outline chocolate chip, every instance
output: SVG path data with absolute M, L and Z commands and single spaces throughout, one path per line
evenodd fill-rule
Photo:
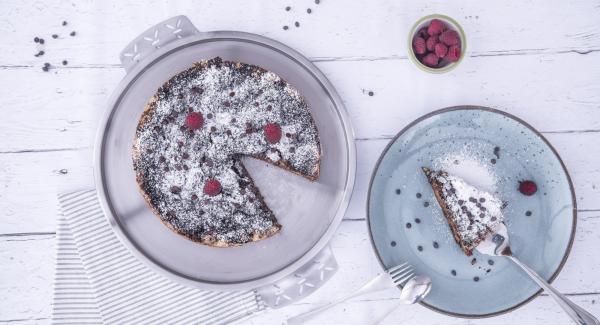
M 458 275 L 456 274 L 458 273 L 454 270 L 451 270 L 451 274 L 454 276 Z
M 479 198 L 479 202 L 484 203 L 486 201 L 485 198 L 481 197 L 483 198 Z
M 244 188 L 240 188 L 240 194 L 242 194 L 242 195 L 246 193 L 246 190 Z
M 183 99 L 184 98 L 183 94 L 178 94 L 177 97 L 179 99 Z
M 182 125 L 180 127 L 180 131 L 185 131 L 187 129 L 186 126 Z
M 390 243 L 392 247 L 394 247 L 398 244 L 394 241 L 390 241 L 392 242 Z
M 197 200 L 198 198 L 199 197 L 195 194 L 192 194 L 191 197 L 192 200 Z
M 407 224 L 406 222 L 406 228 L 409 229 L 413 226 L 412 225 L 409 221 Z
M 251 128 L 252 126 L 253 125 L 249 122 L 247 122 L 245 123 L 246 127 L 247 128 Z
M 35 43 L 39 43 L 40 40 L 39 37 L 34 37 L 34 41 Z
M 204 91 L 201 88 L 194 86 L 191 88 L 191 92 L 194 94 L 200 94 Z
M 237 121 L 237 119 L 236 118 L 232 118 L 231 123 L 236 123 Z
M 234 97 L 235 96 L 235 92 L 233 91 L 232 90 L 229 94 L 230 97 Z
M 46 41 L 42 38 L 40 38 L 39 41 L 40 44 L 44 44 L 45 42 Z
M 222 104 L 226 107 L 230 107 L 231 105 L 232 104 L 228 101 L 226 101 Z
M 285 133 L 285 135 L 287 138 L 291 138 L 292 135 L 289 133 Z
M 217 128 L 215 126 L 211 126 L 210 131 L 212 132 L 216 132 Z
M 58 37 L 58 35 L 56 34 L 52 34 L 52 38 L 55 39 L 59 38 Z
M 250 128 L 246 128 L 245 132 L 247 133 L 245 134 L 249 134 L 253 132 L 254 131 Z
M 421 223 L 421 219 L 417 218 L 414 219 L 415 223 L 420 224 Z
M 213 162 L 211 159 L 207 159 L 205 163 L 208 167 L 212 167 L 214 163 Z
M 254 106 L 257 107 L 259 106 L 259 103 L 258 102 L 254 102 Z
M 472 230 L 472 226 L 470 224 L 468 227 L 467 225 L 467 230 L 470 230 L 468 231 Z
M 175 169 L 178 171 L 182 170 L 182 166 L 180 165 L 175 165 Z
M 193 111 L 193 107 L 189 106 L 188 109 L 188 113 L 194 112 Z
M 485 216 L 485 214 L 484 213 L 480 213 L 479 216 L 480 218 L 484 218 Z
M 481 210 L 485 212 L 487 209 L 486 208 L 482 206 L 483 207 L 480 207 Z
M 490 219 L 492 222 L 493 222 L 497 220 L 497 219 L 495 216 Z
M 266 108 L 267 111 L 271 111 L 272 110 L 272 106 L 270 105 L 269 104 Z
M 163 163 L 167 160 L 166 159 L 165 157 L 161 155 L 159 158 L 159 162 L 162 163 Z
M 227 131 L 226 129 L 226 134 L 230 136 L 232 135 L 232 131 L 228 129 Z
M 491 269 L 487 269 L 486 272 L 486 273 L 490 273 L 491 271 Z
M 476 276 L 472 279 L 476 282 L 477 282 L 481 279 L 477 276 Z
M 74 32 L 73 30 L 70 34 L 70 36 L 75 36 L 76 34 L 75 30 Z
M 429 206 L 429 202 L 427 201 L 426 200 L 423 204 L 424 207 L 428 207 Z
M 471 265 L 475 265 L 477 261 L 476 258 L 473 258 L 471 261 Z
M 182 155 L 183 160 L 184 159 L 188 159 L 189 158 L 189 154 L 186 152 L 185 151 Z
M 284 27 L 283 25 L 283 30 L 288 30 L 289 28 L 286 24 Z
M 296 27 L 300 27 L 300 23 L 297 21 L 296 20 L 295 25 Z
M 396 189 L 395 192 L 398 196 L 399 195 L 401 194 L 401 189 Z
M 181 192 L 181 188 L 178 186 L 171 186 L 170 191 L 174 194 L 179 194 Z
M 65 66 L 69 63 L 68 62 L 67 60 L 63 60 L 62 63 L 63 66 Z
M 67 25 L 67 21 L 63 21 L 62 24 L 62 26 L 66 26 Z
M 496 159 L 491 158 L 493 159 L 490 160 L 492 164 L 496 164 Z
M 295 151 L 295 147 L 290 147 L 289 150 L 290 153 L 294 153 Z
M 527 216 L 531 216 L 532 214 L 532 212 L 530 211 L 526 211 L 525 215 Z
M 212 113 L 208 113 L 207 115 L 207 119 L 212 119 L 213 118 L 213 114 Z
M 433 247 L 436 249 L 440 248 L 439 247 L 439 244 L 438 243 L 434 241 L 433 243 Z
M 477 200 L 475 198 L 471 197 L 470 196 L 469 201 L 473 203 L 477 203 Z
M 458 204 L 462 206 L 464 204 L 464 200 L 458 200 Z
M 467 210 L 467 207 L 463 205 L 462 207 L 461 205 L 461 209 L 463 212 L 467 212 L 468 208 Z
M 159 132 L 160 131 L 160 127 L 158 126 L 154 126 L 153 129 L 155 132 Z
M 146 150 L 146 151 L 148 154 L 152 154 L 153 152 L 153 150 L 149 148 L 147 149 Z
M 254 198 L 250 198 L 248 199 L 249 203 L 253 203 L 254 202 Z
M 188 166 L 184 164 L 183 167 L 184 170 L 188 170 L 190 168 Z
M 423 247 L 419 245 L 420 246 L 417 246 L 418 251 L 423 251 Z
M 370 96 L 374 96 L 374 92 L 373 91 L 369 91 L 368 94 Z
M 320 0 L 315 0 L 315 2 L 314 0 L 315 4 L 318 4 L 316 5 L 320 4 Z
M 182 141 L 178 141 L 177 143 L 179 147 L 183 147 L 184 143 Z
M 290 11 L 291 9 L 291 7 L 290 6 L 286 6 L 285 9 L 286 11 Z
M 168 166 L 166 166 L 162 169 L 166 172 L 168 172 L 170 170 Z
M 306 10 L 308 14 L 311 14 L 312 11 L 311 8 L 309 8 Z
M 493 266 L 494 265 L 494 261 L 490 259 L 490 260 L 487 261 L 490 266 Z

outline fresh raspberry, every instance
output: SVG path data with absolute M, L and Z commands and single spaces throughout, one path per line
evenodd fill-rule
M 431 36 L 431 37 L 427 39 L 426 43 L 426 47 L 428 51 L 434 51 L 435 46 L 438 42 L 439 44 L 439 40 L 437 36 Z
M 434 51 L 436 55 L 440 58 L 445 58 L 443 57 L 447 54 L 448 50 L 447 46 L 441 43 L 437 43 L 434 48 Z
M 281 137 L 281 130 L 278 124 L 273 123 L 269 123 L 264 126 L 263 131 L 264 129 L 264 134 L 266 138 L 269 143 L 274 144 L 280 141 Z
M 426 44 L 425 39 L 421 37 L 418 37 L 414 39 L 413 44 L 413 49 L 416 54 L 424 54 L 426 51 Z
M 222 190 L 221 185 L 219 181 L 215 179 L 209 179 L 205 184 L 203 190 L 204 193 L 209 196 L 214 196 L 218 195 L 221 191 Z
M 433 19 L 430 23 L 430 24 L 427 31 L 430 36 L 437 35 L 443 32 L 446 28 L 445 24 L 441 20 L 435 19 Z
M 445 57 L 445 61 L 446 60 L 450 62 L 454 62 L 458 61 L 461 55 L 461 51 L 459 46 L 457 45 L 453 45 L 448 48 L 448 52 Z
M 187 115 L 187 116 L 185 120 L 185 124 L 189 129 L 194 130 L 198 129 L 202 127 L 204 122 L 202 114 L 197 112 L 192 112 Z
M 536 183 L 530 180 L 519 181 L 519 190 L 523 195 L 530 196 L 536 193 L 537 191 L 537 187 Z
M 423 64 L 424 64 L 430 67 L 435 67 L 437 66 L 439 61 L 439 57 L 434 53 L 428 53 L 422 60 Z
M 440 41 L 449 46 L 454 45 L 458 45 L 460 42 L 459 34 L 456 31 L 452 30 L 447 30 L 440 35 L 439 38 Z

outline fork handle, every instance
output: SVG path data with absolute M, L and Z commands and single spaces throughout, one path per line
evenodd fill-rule
M 506 256 L 525 271 L 540 287 L 557 301 L 557 302 L 576 324 L 583 325 L 600 325 L 600 321 L 588 312 L 574 303 L 558 291 L 555 289 L 533 270 L 514 256 Z
M 370 293 L 387 289 L 392 287 L 393 283 L 389 281 L 390 285 L 385 285 L 385 282 L 381 281 L 380 275 L 367 283 L 361 287 L 361 288 L 350 294 L 320 307 L 315 308 L 304 313 L 295 316 L 287 320 L 287 324 L 290 325 L 302 324 L 307 321 L 319 314 L 337 305 L 355 297 Z

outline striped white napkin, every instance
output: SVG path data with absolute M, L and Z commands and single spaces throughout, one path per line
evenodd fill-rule
M 95 190 L 87 190 L 60 195 L 59 200 L 63 214 L 59 218 L 57 233 L 57 261 L 54 288 L 52 320 L 54 324 L 228 324 L 242 320 L 264 309 L 264 304 L 255 291 L 229 292 L 204 291 L 180 285 L 152 271 L 130 253 L 119 241 L 113 232 L 100 207 Z

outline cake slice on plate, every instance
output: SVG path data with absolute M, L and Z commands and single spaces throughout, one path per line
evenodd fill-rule
M 426 167 L 422 167 L 423 172 L 425 173 L 437 200 L 442 209 L 444 215 L 448 221 L 455 240 L 467 256 L 470 256 L 477 245 L 485 238 L 487 234 L 494 232 L 498 224 L 503 221 L 503 210 L 505 203 L 490 193 L 478 189 L 458 177 L 450 175 L 446 172 L 441 170 L 432 170 Z

